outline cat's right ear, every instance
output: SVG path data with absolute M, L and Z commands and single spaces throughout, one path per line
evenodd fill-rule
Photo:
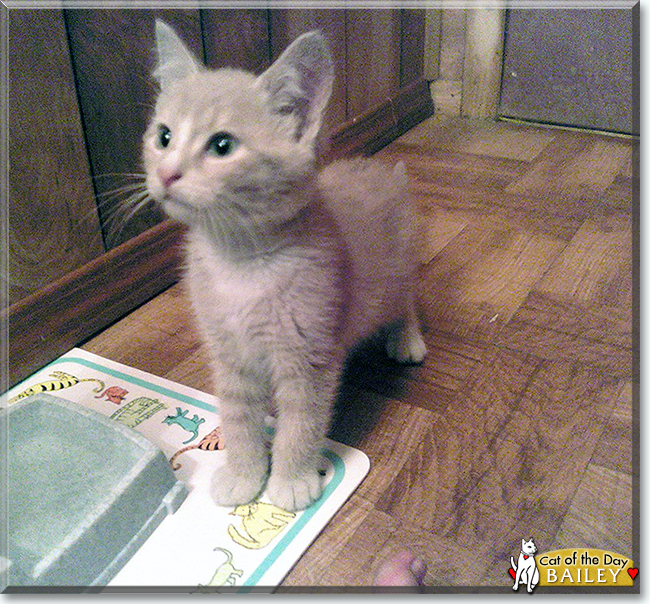
M 200 67 L 193 55 L 170 26 L 156 18 L 155 27 L 157 55 L 158 61 L 152 76 L 159 82 L 162 89 L 166 88 L 171 84 L 184 79 L 198 72 Z

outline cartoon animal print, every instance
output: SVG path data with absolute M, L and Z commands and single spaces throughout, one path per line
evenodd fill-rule
M 198 449 L 208 451 L 222 450 L 225 446 L 221 437 L 221 432 L 220 427 L 217 427 L 201 439 L 199 443 L 194 445 L 190 445 L 179 450 L 171 457 L 170 462 L 173 470 L 177 470 L 181 468 L 181 464 L 176 462 L 177 457 L 183 453 L 193 449 Z
M 182 443 L 186 444 L 198 437 L 198 426 L 204 422 L 204 418 L 199 418 L 196 414 L 191 418 L 186 417 L 188 412 L 187 410 L 182 411 L 180 407 L 176 407 L 176 415 L 172 416 L 167 416 L 162 422 L 169 425 L 176 424 L 185 430 L 191 433 L 193 435 L 187 440 Z
M 286 511 L 269 503 L 257 502 L 237 506 L 230 514 L 242 517 L 240 533 L 233 524 L 228 526 L 228 533 L 234 542 L 249 549 L 259 549 L 266 546 L 285 529 L 289 521 L 295 517 L 295 513 Z
M 513 557 L 511 557 L 511 564 L 512 568 L 515 572 L 513 590 L 517 591 L 520 584 L 525 584 L 530 594 L 539 581 L 539 573 L 534 556 L 537 551 L 537 548 L 532 538 L 528 541 L 522 540 L 522 545 L 516 566 Z
M 232 564 L 233 556 L 229 550 L 219 547 L 215 547 L 213 551 L 220 551 L 224 553 L 228 559 L 219 566 L 218 566 L 211 580 L 205 585 L 199 585 L 199 588 L 204 587 L 231 585 L 235 585 L 237 578 L 240 578 L 243 574 L 243 570 L 236 569 Z
M 156 399 L 152 399 L 147 397 L 139 397 L 127 403 L 109 417 L 129 427 L 134 428 L 141 423 L 151 417 L 162 409 L 168 408 L 164 403 Z
M 97 398 L 101 398 L 106 397 L 106 399 L 113 403 L 118 405 L 121 404 L 124 399 L 128 393 L 128 391 L 118 386 L 112 386 L 107 388 L 104 392 L 94 397 Z
M 100 385 L 92 390 L 99 393 L 104 387 L 104 382 L 98 379 L 92 378 L 79 378 L 61 371 L 56 371 L 49 374 L 54 379 L 46 382 L 39 383 L 31 387 L 11 398 L 8 402 L 10 404 L 33 394 L 45 392 L 52 392 L 71 387 L 81 382 L 96 382 Z

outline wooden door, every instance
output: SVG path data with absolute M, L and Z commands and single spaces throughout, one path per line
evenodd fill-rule
M 159 16 L 178 31 L 198 57 L 203 58 L 199 10 L 126 10 L 109 9 L 89 10 L 73 9 L 65 12 L 89 159 L 91 164 L 105 248 L 111 249 L 163 220 L 165 215 L 154 205 L 147 206 L 147 211 L 131 214 L 124 204 L 130 195 L 142 190 L 134 187 L 143 183 L 143 170 L 141 160 L 141 139 L 150 115 L 157 90 L 151 74 L 155 61 L 154 42 L 154 19 Z

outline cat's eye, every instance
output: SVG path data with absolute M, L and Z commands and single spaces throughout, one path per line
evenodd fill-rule
M 226 156 L 233 152 L 238 145 L 237 139 L 233 136 L 225 132 L 221 132 L 214 135 L 209 141 L 207 147 L 207 151 L 211 154 L 219 156 Z
M 169 128 L 164 125 L 159 125 L 157 133 L 157 143 L 159 147 L 164 148 L 168 146 L 171 139 L 171 132 Z

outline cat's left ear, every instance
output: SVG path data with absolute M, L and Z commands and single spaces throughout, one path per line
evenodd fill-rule
M 156 19 L 155 25 L 156 41 L 158 60 L 153 76 L 159 81 L 162 89 L 199 71 L 200 67 L 193 55 L 177 35 L 174 30 L 160 19 Z
M 258 82 L 268 93 L 272 111 L 280 116 L 295 139 L 303 143 L 313 144 L 320 128 L 324 111 L 331 94 L 334 77 L 334 70 L 331 56 L 326 40 L 320 32 L 312 31 L 301 36 L 294 41 L 267 71 L 258 77 Z

